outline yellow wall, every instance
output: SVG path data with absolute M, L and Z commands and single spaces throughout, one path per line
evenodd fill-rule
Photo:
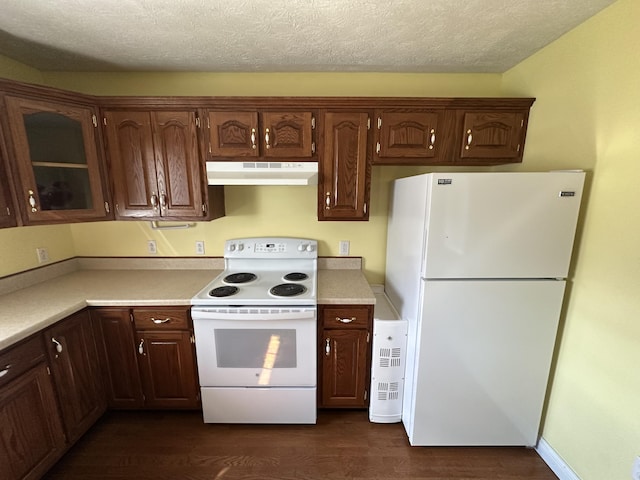
M 222 256 L 224 239 L 245 236 L 277 235 L 306 236 L 320 241 L 319 254 L 323 256 L 338 255 L 339 240 L 351 240 L 351 255 L 364 257 L 365 274 L 372 283 L 383 283 L 386 231 L 387 194 L 391 179 L 425 170 L 408 168 L 374 167 L 373 172 L 369 222 L 317 222 L 316 217 L 316 187 L 256 187 L 248 186 L 226 187 L 227 217 L 207 223 L 200 223 L 194 228 L 186 230 L 152 231 L 148 222 L 114 222 L 75 224 L 69 226 L 76 255 L 89 256 L 147 256 L 147 239 L 156 239 L 159 256 L 195 256 L 195 240 L 205 240 L 206 256 Z M 195 95 L 356 96 L 499 96 L 501 76 L 497 74 L 460 75 L 408 74 L 319 74 L 315 73 L 275 74 L 151 73 L 67 73 L 43 72 L 44 83 L 56 87 L 100 95 Z M 35 266 L 16 262 L 9 258 L 3 261 L 4 274 Z M 19 243 L 28 243 L 29 235 L 18 233 Z M 0 230 L 0 242 L 4 240 Z
M 577 260 L 543 432 L 543 436 L 583 480 L 629 480 L 633 458 L 640 453 L 640 262 L 640 62 L 640 1 L 620 0 L 610 7 L 505 74 L 504 85 L 507 93 L 537 97 L 528 135 L 525 163 L 546 158 L 562 159 L 565 164 L 592 170 L 588 180 L 590 184 L 577 252 Z

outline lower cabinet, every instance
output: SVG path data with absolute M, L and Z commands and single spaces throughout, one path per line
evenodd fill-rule
M 65 450 L 65 438 L 51 377 L 46 362 L 45 350 L 42 341 L 39 335 L 0 354 L 0 478 L 4 480 L 23 479 L 38 479 L 55 463 Z
M 200 407 L 200 401 L 192 330 L 188 307 L 168 307 L 162 308 L 151 307 L 147 308 L 99 308 L 92 310 L 92 317 L 99 335 L 99 353 L 103 362 L 103 370 L 109 406 L 113 408 L 150 408 L 195 409 Z
M 368 393 L 370 380 L 371 348 L 370 342 L 373 317 L 373 305 L 319 305 L 319 349 L 318 374 L 319 398 L 318 403 L 320 407 L 343 408 L 366 408 L 369 402 Z
M 89 314 L 86 309 L 67 318 L 44 331 L 44 337 L 56 391 L 59 401 L 62 418 L 68 442 L 73 443 L 85 433 L 106 410 L 106 403 L 100 375 L 95 341 Z

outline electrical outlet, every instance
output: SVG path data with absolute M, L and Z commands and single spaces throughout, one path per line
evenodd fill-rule
M 154 240 L 148 240 L 147 245 L 148 253 L 151 254 L 157 254 L 157 248 L 156 241 Z
M 205 253 L 205 245 L 204 241 L 196 241 L 195 244 L 195 253 L 198 255 L 204 255 Z
M 632 480 L 640 480 L 640 456 L 636 456 L 636 457 L 633 464 L 631 476 Z
M 339 255 L 343 256 L 347 256 L 349 255 L 350 247 L 350 241 L 346 240 L 341 240 L 339 243 Z
M 38 261 L 40 264 L 48 262 L 50 260 L 49 258 L 48 251 L 45 247 L 41 247 L 36 249 Z

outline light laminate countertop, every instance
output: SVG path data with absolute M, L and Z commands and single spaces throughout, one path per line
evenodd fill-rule
M 156 270 L 79 270 L 0 296 L 0 350 L 9 346 L 87 306 L 155 306 L 190 305 L 191 298 L 219 274 L 221 270 L 176 269 Z M 375 296 L 361 270 L 351 269 L 318 270 L 318 304 L 375 304 Z

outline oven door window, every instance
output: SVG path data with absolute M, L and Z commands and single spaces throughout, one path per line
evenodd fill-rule
M 296 368 L 297 364 L 296 355 L 296 329 L 215 329 L 214 335 L 216 350 L 216 363 L 219 368 L 258 368 L 269 370 L 283 368 Z
M 317 347 L 316 343 L 317 327 L 315 312 L 310 318 L 281 320 L 273 319 L 254 320 L 238 319 L 199 319 L 194 317 L 194 327 L 200 387 L 269 386 L 314 386 L 316 382 Z

